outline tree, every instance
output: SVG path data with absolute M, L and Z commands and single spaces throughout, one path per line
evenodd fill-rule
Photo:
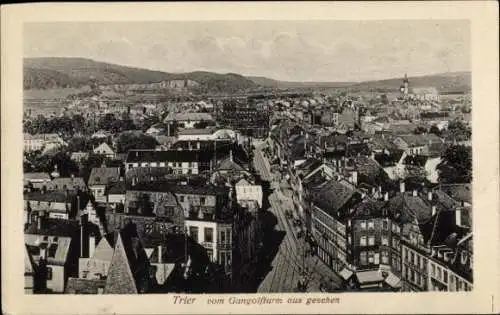
M 437 126 L 433 125 L 433 127 L 432 125 L 429 131 L 429 133 L 432 133 L 438 136 L 441 136 L 441 131 Z
M 447 136 L 449 140 L 455 140 L 460 141 L 465 140 L 469 140 L 471 136 L 471 129 L 462 122 L 457 120 L 456 120 L 449 122 L 448 129 L 448 136 Z
M 155 138 L 144 134 L 135 133 L 129 132 L 131 133 L 122 133 L 117 140 L 116 146 L 119 153 L 125 153 L 133 149 L 153 149 L 156 147 L 157 143 Z
M 451 145 L 445 149 L 442 155 L 442 162 L 438 165 L 439 181 L 442 183 L 470 183 L 472 179 L 472 149 L 473 148 L 461 145 Z
M 422 134 L 427 132 L 427 129 L 421 126 L 419 126 L 414 130 L 414 134 Z

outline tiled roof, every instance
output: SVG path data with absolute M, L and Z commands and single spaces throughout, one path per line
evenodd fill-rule
M 213 134 L 215 130 L 214 128 L 210 128 L 196 129 L 192 128 L 194 129 L 185 129 L 178 132 L 179 135 L 208 135 Z
M 472 204 L 472 193 L 471 184 L 450 184 L 446 185 L 441 185 L 441 189 L 446 192 L 449 196 L 458 201 L 465 202 Z
M 108 241 L 104 236 L 99 242 L 94 251 L 94 255 L 90 258 L 93 260 L 106 261 L 111 261 L 113 256 L 113 249 Z
M 114 153 L 114 150 L 105 142 L 103 142 L 92 151 L 97 152 L 101 152 L 103 151 L 107 153 L 112 154 Z
M 312 195 L 313 203 L 321 209 L 331 215 L 336 217 L 338 212 L 347 202 L 353 198 L 356 192 L 354 188 L 350 185 L 342 181 L 331 180 L 326 183 L 320 187 L 312 190 Z
M 383 171 L 383 170 L 377 161 L 365 156 L 359 156 L 353 158 L 353 163 L 356 171 L 361 175 L 365 176 L 369 178 L 374 178 L 380 175 L 380 172 Z
M 437 136 L 437 135 L 430 133 L 428 134 L 412 134 L 400 135 L 399 138 L 401 138 L 404 142 L 408 144 L 408 145 L 421 146 L 427 145 L 431 143 L 443 143 L 442 139 Z
M 40 172 L 29 172 L 23 174 L 24 178 L 25 181 L 38 180 L 45 180 L 50 181 L 51 179 L 48 173 Z
M 126 160 L 127 163 L 140 162 L 208 162 L 212 159 L 212 155 L 209 152 L 193 150 L 168 150 L 164 151 L 146 150 L 131 150 L 128 154 Z
M 401 222 L 406 222 L 404 223 L 413 222 L 415 218 L 419 223 L 423 223 L 428 221 L 431 217 L 432 213 L 432 209 L 430 205 L 419 196 L 413 196 L 411 192 L 407 192 L 403 193 L 397 193 L 396 195 L 389 199 L 385 206 L 389 211 L 393 215 Z
M 109 269 L 104 291 L 105 294 L 137 294 L 138 292 L 136 284 L 123 242 L 121 233 L 118 233 L 118 235 L 115 246 L 114 251 Z
M 216 170 L 223 171 L 229 171 L 240 172 L 245 171 L 245 169 L 233 160 L 230 159 L 232 158 L 228 158 L 224 160 L 217 166 Z
M 84 180 L 80 177 L 60 177 L 54 179 L 49 183 L 47 185 L 47 189 L 52 190 L 59 190 L 63 191 L 66 189 L 70 190 L 85 189 L 86 187 Z
M 369 218 L 374 217 L 379 217 L 384 216 L 383 209 L 385 205 L 384 201 L 372 199 L 368 199 L 364 200 L 356 205 L 352 214 L 353 218 L 361 218 L 365 217 Z
M 70 278 L 72 277 L 68 278 L 68 279 L 65 291 L 65 294 L 98 294 L 100 288 L 104 289 L 107 280 L 93 279 Z
M 169 114 L 165 119 L 165 121 L 202 121 L 200 120 L 208 121 L 212 121 L 213 117 L 208 113 L 192 112 L 194 113 L 169 113 Z
M 128 182 L 134 177 L 138 182 L 143 181 L 151 181 L 151 177 L 155 180 L 160 180 L 167 177 L 166 175 L 172 174 L 173 170 L 169 167 L 136 167 L 138 168 L 133 168 L 127 171 L 125 175 Z
M 121 182 L 111 184 L 109 189 L 108 192 L 109 195 L 115 194 L 117 195 L 126 193 L 126 186 L 125 182 L 121 181 Z
M 52 202 L 63 203 L 70 203 L 71 201 L 72 195 L 70 194 L 67 195 L 65 192 L 57 191 L 50 191 L 43 193 L 45 192 L 37 191 L 34 191 L 30 192 L 25 192 L 24 195 L 24 200 L 35 201 L 48 202 L 48 201 Z
M 172 192 L 178 194 L 210 195 L 228 194 L 227 188 L 225 187 L 216 186 L 212 184 L 207 184 L 202 186 L 198 185 L 176 185 L 171 182 L 163 181 L 157 181 L 155 182 L 145 182 L 139 183 L 131 188 L 129 190 L 138 191 L 145 191 L 168 192 Z
M 97 185 L 107 185 L 111 183 L 118 182 L 120 175 L 120 167 L 100 167 L 98 168 L 93 168 L 90 174 L 88 182 L 88 186 Z

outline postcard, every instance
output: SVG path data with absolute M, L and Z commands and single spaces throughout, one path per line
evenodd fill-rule
M 8 314 L 305 313 L 497 313 L 499 309 L 498 88 L 498 8 L 493 2 L 309 2 L 33 4 L 2 6 L 2 309 Z

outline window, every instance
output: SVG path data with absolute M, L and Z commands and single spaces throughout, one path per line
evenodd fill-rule
M 375 263 L 374 262 L 374 252 L 370 251 L 369 253 L 368 251 L 368 262 L 371 264 Z
M 360 239 L 360 246 L 366 246 L 367 244 L 367 237 L 365 236 L 361 236 Z
M 198 227 L 192 226 L 190 227 L 189 228 L 189 234 L 193 240 L 196 240 L 194 241 L 198 242 Z
M 180 202 L 184 202 L 185 198 L 185 197 L 181 195 L 180 197 L 179 195 L 179 200 Z
M 361 229 L 366 229 L 366 221 L 360 221 L 360 225 Z
M 443 280 L 446 284 L 448 281 L 448 274 L 446 270 L 443 270 Z
M 382 235 L 381 238 L 381 244 L 387 246 L 389 245 L 388 237 L 386 235 Z
M 200 204 L 203 205 L 205 204 L 205 199 L 207 198 L 203 197 L 200 197 Z
M 368 223 L 368 229 L 374 229 L 374 221 L 373 220 L 369 220 Z
M 360 252 L 360 264 L 362 265 L 366 265 L 367 263 L 367 253 L 365 252 Z
M 436 275 L 436 268 L 434 264 L 432 264 L 431 267 L 431 274 L 434 278 Z
M 439 267 L 437 267 L 437 278 L 441 280 L 442 277 L 441 272 L 441 268 Z
M 213 263 L 213 250 L 209 249 L 207 249 L 207 255 L 211 263 L 212 261 Z
M 381 260 L 382 264 L 388 264 L 389 262 L 389 255 L 388 251 L 382 251 L 381 254 Z
M 46 268 L 47 274 L 47 280 L 52 280 L 53 275 L 52 268 L 53 267 L 48 267 Z
M 373 236 L 369 236 L 368 243 L 369 246 L 371 246 L 375 245 L 375 237 Z
M 378 253 L 374 253 L 374 264 L 379 264 L 380 262 L 380 254 Z
M 220 231 L 219 240 L 219 242 L 223 244 L 226 243 L 226 235 L 225 231 Z
M 383 229 L 385 230 L 389 230 L 389 225 L 387 220 L 383 220 L 382 224 L 383 222 Z
M 409 259 L 410 263 L 413 263 L 414 259 L 414 253 L 410 251 L 409 253 L 410 255 L 409 254 Z
M 204 238 L 205 242 L 211 242 L 209 243 L 213 242 L 213 228 L 205 228 L 204 231 L 204 235 L 205 233 Z

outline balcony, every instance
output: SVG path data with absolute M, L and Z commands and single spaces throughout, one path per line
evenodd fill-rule
M 218 242 L 217 244 L 217 248 L 221 250 L 231 250 L 232 248 L 232 244 L 230 243 L 226 243 L 228 242 L 224 243 Z
M 212 242 L 202 242 L 199 244 L 206 248 L 211 249 L 213 249 L 214 245 L 214 243 Z

